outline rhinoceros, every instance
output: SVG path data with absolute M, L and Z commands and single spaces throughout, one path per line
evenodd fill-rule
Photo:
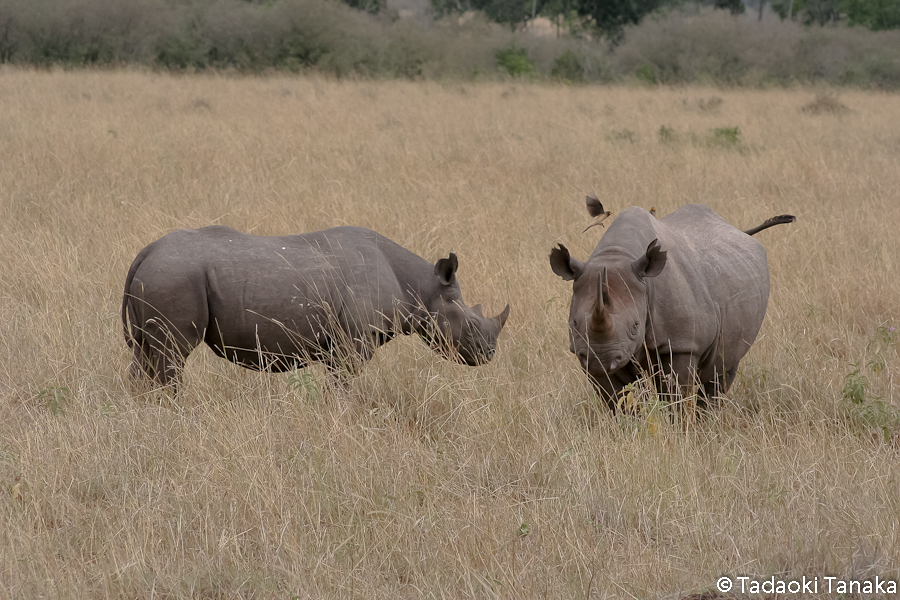
M 574 281 L 569 320 L 570 351 L 575 354 L 594 386 L 612 410 L 616 410 L 618 396 L 624 387 L 646 373 L 652 373 L 663 390 L 685 393 L 688 387 L 700 383 L 698 406 L 705 406 L 706 400 L 727 392 L 735 378 L 739 363 L 754 342 L 765 317 L 769 293 L 769 274 L 765 249 L 751 235 L 777 224 L 794 222 L 793 215 L 779 215 L 746 232 L 735 229 L 707 206 L 690 204 L 659 220 L 638 206 L 625 209 L 614 221 L 585 263 L 573 258 L 562 243 L 550 253 L 551 269 L 562 278 Z M 678 387 L 669 388 L 673 375 Z
M 129 375 L 148 378 L 161 386 L 177 386 L 187 355 L 204 340 L 217 355 L 249 369 L 281 372 L 305 366 L 311 361 L 320 362 L 343 377 L 398 333 L 418 333 L 437 350 L 470 366 L 490 361 L 510 310 L 508 305 L 498 317 L 484 318 L 480 305 L 466 307 L 456 277 L 458 261 L 454 253 L 432 264 L 378 233 L 359 227 L 341 227 L 307 234 L 265 237 L 247 234 L 221 225 L 192 230 L 177 230 L 148 245 L 136 256 L 126 277 L 122 310 L 126 341 L 134 353 Z

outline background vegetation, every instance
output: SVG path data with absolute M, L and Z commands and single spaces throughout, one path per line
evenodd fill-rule
M 677 598 L 711 589 L 720 575 L 900 577 L 900 460 L 897 327 L 900 310 L 900 126 L 897 95 L 856 91 L 818 97 L 809 90 L 717 90 L 700 87 L 669 88 L 345 81 L 317 78 L 14 70 L 0 69 L 0 428 L 0 596 L 14 598 Z M 494 315 L 508 301 L 513 309 L 494 361 L 476 369 L 448 363 L 415 338 L 399 339 L 381 348 L 345 394 L 324 392 L 322 368 L 269 376 L 240 369 L 200 348 L 188 361 L 183 395 L 176 399 L 129 394 L 124 377 L 129 359 L 119 314 L 124 276 L 140 248 L 173 229 L 217 223 L 260 234 L 289 234 L 349 223 L 372 227 L 430 260 L 457 252 L 464 297 Z M 585 258 L 603 231 L 580 232 L 589 221 L 582 198 L 593 190 L 616 215 L 627 205 L 656 206 L 662 216 L 689 202 L 705 202 L 738 227 L 750 227 L 775 214 L 795 213 L 799 222 L 759 234 L 769 256 L 773 288 L 766 321 L 728 399 L 707 421 L 671 424 L 650 399 L 634 417 L 614 418 L 601 410 L 568 348 L 566 325 L 571 286 L 551 274 L 546 256 L 557 241 Z
M 539 4 L 527 1 L 527 11 L 512 21 L 479 4 L 480 12 L 457 12 L 474 6 L 455 2 L 443 7 L 395 10 L 382 2 L 345 3 L 322 0 L 278 0 L 262 3 L 225 0 L 0 0 L 0 63 L 66 67 L 140 65 L 155 69 L 190 71 L 209 69 L 260 72 L 270 70 L 301 71 L 345 77 L 474 80 L 516 77 L 584 82 L 608 82 L 637 78 L 650 83 L 709 83 L 758 86 L 814 82 L 892 89 L 900 88 L 900 30 L 869 31 L 897 26 L 866 2 L 867 11 L 838 12 L 843 18 L 820 27 L 818 18 L 806 18 L 814 3 L 774 4 L 786 17 L 781 20 L 766 8 L 762 22 L 751 12 L 735 15 L 691 2 L 645 14 L 661 2 L 621 3 L 635 8 L 630 18 L 614 19 L 608 24 L 590 8 L 559 0 L 542 5 L 543 21 L 530 19 Z M 608 8 L 619 4 L 594 3 Z

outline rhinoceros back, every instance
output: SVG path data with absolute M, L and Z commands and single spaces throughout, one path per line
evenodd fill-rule
M 668 252 L 669 260 L 657 283 L 657 298 L 671 298 L 669 302 L 660 304 L 660 311 L 667 315 L 671 330 L 681 326 L 685 331 L 673 331 L 668 334 L 700 340 L 698 351 L 705 351 L 727 365 L 736 364 L 754 342 L 764 319 L 769 295 L 769 274 L 765 249 L 758 241 L 730 225 L 708 207 L 701 205 L 687 205 L 659 221 L 656 226 L 663 246 Z M 705 332 L 701 337 L 692 332 Z
M 297 364 L 297 357 L 332 351 L 339 338 L 353 339 L 380 327 L 391 309 L 391 299 L 400 294 L 399 283 L 379 247 L 394 243 L 366 229 L 348 227 L 301 235 L 262 237 L 242 233 L 225 227 L 216 226 L 195 230 L 178 230 L 149 245 L 134 263 L 126 289 L 126 300 L 132 308 L 132 321 L 140 326 L 155 318 L 188 348 L 204 339 L 218 355 L 248 367 L 281 370 Z

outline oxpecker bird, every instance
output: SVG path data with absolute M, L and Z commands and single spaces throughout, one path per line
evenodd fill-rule
M 589 215 L 595 218 L 595 221 L 585 229 L 582 233 L 597 225 L 601 225 L 613 213 L 610 211 L 605 211 L 602 204 L 596 196 L 592 195 L 588 195 L 586 198 L 586 204 Z

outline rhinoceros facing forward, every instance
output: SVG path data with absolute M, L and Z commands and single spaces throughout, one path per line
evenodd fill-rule
M 710 398 L 727 391 L 735 378 L 738 365 L 756 339 L 765 315 L 769 293 L 769 274 L 765 248 L 750 236 L 770 226 L 796 220 L 790 215 L 777 216 L 746 232 L 735 229 L 705 205 L 688 205 L 659 220 L 639 207 L 625 209 L 608 229 L 586 262 L 577 261 L 562 244 L 550 253 L 551 270 L 565 280 L 574 280 L 569 322 L 570 348 L 612 410 L 616 408 L 617 395 L 644 372 L 654 373 L 660 383 L 674 375 L 682 388 L 698 381 L 703 395 Z
M 342 227 L 299 235 L 265 237 L 246 234 L 220 225 L 196 230 L 177 230 L 148 245 L 137 255 L 126 277 L 122 313 L 126 341 L 133 351 L 131 377 L 148 377 L 160 385 L 176 385 L 186 357 L 204 340 L 217 355 L 249 369 L 279 372 L 295 369 L 313 361 L 323 362 L 333 371 L 344 372 L 359 361 L 369 359 L 376 348 L 399 334 L 419 333 L 435 348 L 472 366 L 490 361 L 509 312 L 509 306 L 496 318 L 484 318 L 480 306 L 465 306 L 456 277 L 458 262 L 454 253 L 433 265 L 376 232 L 358 227 Z

